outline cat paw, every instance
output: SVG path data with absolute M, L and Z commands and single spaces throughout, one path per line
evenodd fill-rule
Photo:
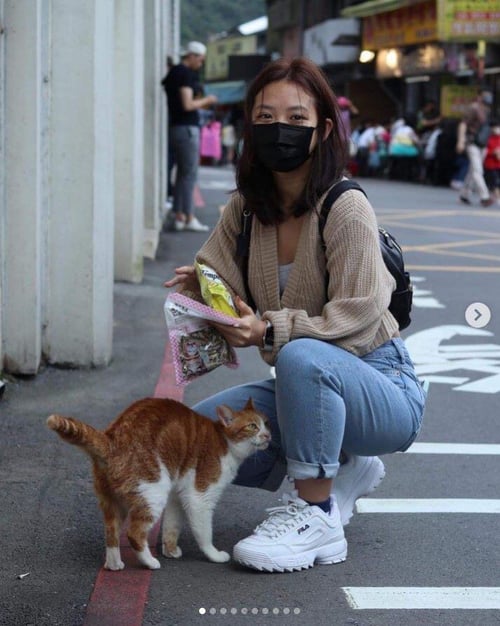
M 178 546 L 168 546 L 164 544 L 163 545 L 162 552 L 164 557 L 171 558 L 175 558 L 177 559 L 182 557 L 182 551 L 180 547 Z
M 148 548 L 147 552 L 146 550 L 138 552 L 136 554 L 140 563 L 146 567 L 153 570 L 160 569 L 161 565 L 158 559 L 157 560 L 154 556 L 153 557 Z
M 206 556 L 208 557 L 210 561 L 218 563 L 224 563 L 230 561 L 230 556 L 227 552 L 218 550 L 214 548 L 211 550 L 206 552 Z
M 161 565 L 157 558 L 152 557 L 148 562 L 146 565 L 149 569 L 153 570 L 160 569 L 161 567 Z
M 123 561 L 119 560 L 120 561 L 106 561 L 104 565 L 104 569 L 112 571 L 119 571 L 124 569 L 125 565 Z
M 119 547 L 111 547 L 107 546 L 106 551 L 104 569 L 112 571 L 119 571 L 124 569 L 125 565 L 121 559 L 121 555 Z

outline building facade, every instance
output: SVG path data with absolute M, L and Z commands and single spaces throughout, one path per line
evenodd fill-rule
M 291 57 L 303 54 L 314 60 L 325 70 L 337 94 L 351 97 L 362 114 L 382 122 L 392 116 L 405 112 L 416 112 L 428 98 L 438 101 L 445 116 L 459 117 L 477 85 L 487 85 L 494 91 L 498 108 L 500 87 L 500 0 L 368 0 L 364 1 L 338 0 L 319 2 L 312 0 L 267 0 L 269 22 L 268 41 L 269 52 Z

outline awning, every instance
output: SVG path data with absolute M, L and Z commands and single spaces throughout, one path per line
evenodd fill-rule
M 246 91 L 246 81 L 225 81 L 221 82 L 206 83 L 204 85 L 206 94 L 212 94 L 217 96 L 218 100 L 218 104 L 229 104 L 241 102 L 245 99 Z
M 399 9 L 405 7 L 419 4 L 426 0 L 368 0 L 368 1 L 348 7 L 340 11 L 340 15 L 343 17 L 366 17 Z

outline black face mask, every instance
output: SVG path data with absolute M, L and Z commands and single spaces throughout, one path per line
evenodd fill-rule
M 305 162 L 310 156 L 309 149 L 314 127 L 289 125 L 284 123 L 277 122 L 269 124 L 253 124 L 253 137 L 256 154 L 260 161 L 267 167 L 273 171 L 282 172 L 288 172 L 297 168 Z

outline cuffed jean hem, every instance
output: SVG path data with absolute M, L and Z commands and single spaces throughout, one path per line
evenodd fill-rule
M 337 474 L 339 467 L 339 463 L 325 464 L 307 463 L 287 458 L 287 473 L 290 478 L 299 480 L 312 479 L 333 479 Z

